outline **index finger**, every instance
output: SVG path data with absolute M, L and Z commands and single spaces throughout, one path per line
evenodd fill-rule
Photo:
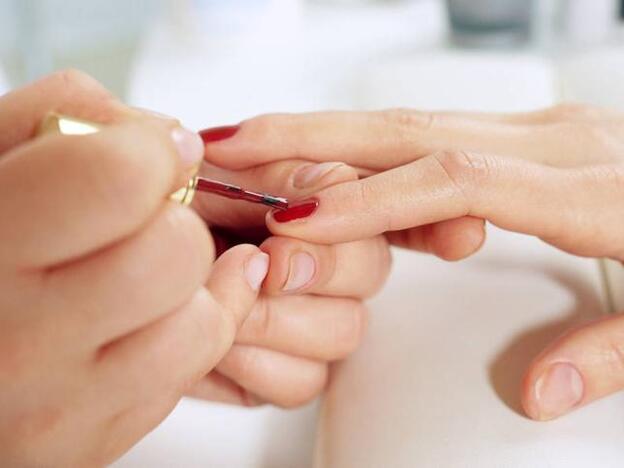
M 365 112 L 334 111 L 297 114 L 267 114 L 246 120 L 224 132 L 222 128 L 201 131 L 207 145 L 206 156 L 208 160 L 224 167 L 239 169 L 269 162 L 298 158 L 320 162 L 327 161 L 342 161 L 355 167 L 372 170 L 383 170 L 410 162 L 438 151 L 462 150 L 496 154 L 506 154 L 536 160 L 542 159 L 549 142 L 548 133 L 537 135 L 528 131 L 534 124 L 554 119 L 557 113 L 541 111 L 524 114 L 498 114 L 420 111 L 411 109 L 390 109 L 381 111 Z
M 41 122 L 48 113 L 52 111 L 82 119 L 103 123 L 113 123 L 138 112 L 120 103 L 116 98 L 94 79 L 84 73 L 73 70 L 68 70 L 53 74 L 35 82 L 0 97 L 0 154 L 21 143 L 34 137 Z
M 284 212 L 273 212 L 267 219 L 268 228 L 276 235 L 296 237 L 313 242 L 326 243 L 346 242 L 379 234 L 461 217 L 467 215 L 486 219 L 504 229 L 534 235 L 581 255 L 614 255 L 615 245 L 621 245 L 617 230 L 607 228 L 622 217 L 621 210 L 608 200 L 624 195 L 614 176 L 615 168 L 603 167 L 603 183 L 597 184 L 596 179 L 601 174 L 580 169 L 557 169 L 511 158 L 494 157 L 467 153 L 439 153 L 362 180 L 340 184 L 318 192 L 313 199 L 303 200 Z M 597 205 L 605 208 L 596 211 Z M 601 242 L 596 242 L 599 233 Z

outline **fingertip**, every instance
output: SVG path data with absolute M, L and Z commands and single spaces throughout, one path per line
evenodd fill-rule
M 485 242 L 486 236 L 485 223 L 483 219 L 469 217 L 444 221 L 431 225 L 429 230 L 426 234 L 427 238 L 425 240 L 429 250 L 435 255 L 444 260 L 449 261 L 456 261 L 464 259 L 479 251 Z
M 552 362 L 539 371 L 533 373 L 533 378 L 526 382 L 523 391 L 523 406 L 529 417 L 536 420 L 545 421 L 557 418 L 569 412 L 580 404 L 583 399 L 585 391 L 585 386 L 583 378 L 580 372 L 572 362 Z
M 215 299 L 222 307 L 233 315 L 236 325 L 240 326 L 250 312 L 256 300 L 260 286 L 266 275 L 269 265 L 269 259 L 267 254 L 260 251 L 256 246 L 248 244 L 242 244 L 228 250 L 221 255 L 215 263 L 207 284 L 208 288 Z

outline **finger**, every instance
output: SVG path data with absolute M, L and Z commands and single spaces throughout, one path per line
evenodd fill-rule
M 261 400 L 286 408 L 293 408 L 309 402 L 321 392 L 327 382 L 327 364 L 298 357 L 291 356 L 266 349 L 250 346 L 235 345 L 218 365 L 217 370 L 223 375 L 227 377 Z
M 469 216 L 464 216 L 414 228 L 398 231 L 388 232 L 386 236 L 392 245 L 405 248 L 433 254 L 447 261 L 454 261 L 463 259 L 477 252 L 483 244 L 486 236 L 484 220 Z
M 607 201 L 624 197 L 619 167 L 599 166 L 588 169 L 557 169 L 511 158 L 462 153 L 439 153 L 360 181 L 337 185 L 318 192 L 315 200 L 302 201 L 281 214 L 272 213 L 267 219 L 268 228 L 276 235 L 295 237 L 318 243 L 344 242 L 369 237 L 383 232 L 400 230 L 466 216 L 485 219 L 504 229 L 537 236 L 565 250 L 588 256 L 622 256 L 619 229 L 613 229 L 613 220 L 622 218 L 621 207 Z
M 260 289 L 269 269 L 270 263 L 269 256 L 253 245 L 239 245 L 225 252 L 216 262 L 206 286 L 216 301 L 226 310 L 230 312 L 233 321 L 237 328 L 242 324 L 249 314 L 256 300 Z M 241 281 L 244 276 L 245 282 L 244 288 Z
M 182 146 L 189 147 L 184 142 L 198 143 L 196 148 L 192 148 L 192 158 L 201 158 L 201 146 L 196 136 L 177 127 L 165 131 L 164 126 L 135 121 L 107 128 L 96 134 L 80 136 L 50 135 L 25 144 L 9 152 L 0 162 L 0 211 L 11 223 L 5 223 L 0 233 L 0 259 L 25 268 L 47 267 L 76 258 L 109 245 L 132 234 L 148 221 L 162 205 L 163 201 L 176 187 L 175 181 L 189 160 L 189 151 L 180 151 L 180 134 L 184 137 Z
M 364 298 L 374 295 L 381 287 L 388 276 L 391 264 L 391 256 L 386 239 L 382 235 L 357 241 L 330 245 L 313 244 L 293 238 L 281 237 L 270 237 L 259 247 L 271 256 L 271 267 L 262 290 L 271 295 L 309 293 L 333 296 Z
M 65 335 L 56 338 L 60 341 L 71 342 L 94 349 L 156 320 L 171 311 L 182 306 L 206 280 L 214 257 L 214 248 L 204 224 L 194 212 L 170 201 L 162 210 L 143 230 L 126 240 L 85 259 L 45 273 L 45 292 L 42 301 L 48 313 L 39 315 L 49 328 Z M 80 336 L 82 340 L 76 341 L 75 336 Z
M 106 381 L 124 383 L 115 393 L 114 397 L 126 402 L 134 402 L 152 398 L 156 395 L 181 395 L 200 378 L 211 370 L 230 348 L 240 323 L 245 319 L 257 297 L 258 289 L 268 267 L 268 257 L 253 246 L 243 245 L 229 251 L 215 263 L 207 288 L 200 288 L 186 305 L 152 324 L 103 348 L 98 357 L 98 371 Z
M 356 349 L 361 341 L 366 329 L 367 313 L 363 304 L 357 300 L 319 296 L 305 295 L 301 296 L 273 297 L 261 296 L 237 335 L 235 343 L 261 347 L 287 354 L 315 360 L 332 361 L 344 358 Z
M 357 180 L 358 176 L 356 169 L 339 162 L 316 164 L 300 160 L 292 160 L 273 163 L 238 171 L 234 171 L 207 164 L 203 165 L 200 172 L 202 176 L 234 184 L 252 190 L 279 196 L 298 199 L 323 188 L 343 182 Z M 265 216 L 268 208 L 260 205 L 222 198 L 210 193 L 201 193 L 194 199 L 194 206 L 198 212 L 208 223 L 240 232 L 256 227 L 265 227 Z
M 76 70 L 66 70 L 53 74 L 12 92 L 0 97 L 0 128 L 4 129 L 0 137 L 0 154 L 17 145 L 34 137 L 44 117 L 51 111 L 101 123 L 119 122 L 129 117 L 136 117 L 139 112 L 122 104 L 98 82 L 86 74 Z
M 392 109 L 372 112 L 332 112 L 264 115 L 241 122 L 237 132 L 227 138 L 216 141 L 207 137 L 207 159 L 223 167 L 242 168 L 274 161 L 296 158 L 303 155 L 318 162 L 337 160 L 359 167 L 376 170 L 382 170 L 398 166 L 438 151 L 466 151 L 506 155 L 542 161 L 549 151 L 566 125 L 555 125 L 565 111 L 538 112 L 514 115 L 473 113 L 427 112 L 405 109 Z M 544 129 L 534 129 L 537 124 L 544 124 Z M 210 131 L 204 131 L 204 135 L 210 136 Z
M 527 414 L 533 419 L 546 420 L 558 417 L 572 410 L 620 390 L 624 389 L 624 314 L 601 320 L 581 327 L 568 333 L 553 343 L 535 359 L 528 371 L 523 384 L 522 401 Z

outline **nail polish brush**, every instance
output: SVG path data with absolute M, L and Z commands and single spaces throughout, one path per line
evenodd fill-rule
M 288 199 L 264 193 L 247 190 L 235 185 L 194 175 L 186 185 L 173 193 L 169 198 L 186 205 L 190 204 L 197 192 L 210 193 L 227 198 L 261 204 L 277 210 L 287 210 L 289 206 Z M 50 112 L 45 118 L 40 127 L 39 133 L 59 133 L 67 135 L 84 135 L 98 132 L 101 128 L 98 124 Z

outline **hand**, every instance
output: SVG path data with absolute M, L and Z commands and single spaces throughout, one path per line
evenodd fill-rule
M 430 113 L 402 110 L 368 113 L 331 113 L 263 116 L 243 122 L 237 135 L 209 146 L 208 157 L 217 164 L 238 168 L 303 156 L 314 161 L 341 160 L 355 167 L 370 177 L 330 187 L 314 194 L 319 206 L 309 217 L 282 224 L 272 216 L 266 218 L 272 233 L 322 243 L 345 242 L 385 233 L 394 244 L 434 253 L 445 259 L 460 259 L 476 251 L 485 240 L 484 219 L 504 229 L 534 235 L 561 249 L 577 255 L 624 260 L 624 210 L 621 202 L 624 198 L 624 117 L 612 111 L 576 105 L 565 105 L 537 112 L 505 115 L 454 113 Z M 555 342 L 535 360 L 528 371 L 523 390 L 523 404 L 530 417 L 546 420 L 624 388 L 624 314 L 576 329 Z
M 185 391 L 219 362 L 232 345 L 238 325 L 243 322 L 255 301 L 268 267 L 268 257 L 253 245 L 241 246 L 227 252 L 213 266 L 214 246 L 203 222 L 189 209 L 166 200 L 184 178 L 184 172 L 202 158 L 203 147 L 197 136 L 171 121 L 157 119 L 121 105 L 90 78 L 77 72 L 62 72 L 0 98 L 0 366 L 0 458 L 5 466 L 95 466 L 109 464 L 159 423 L 172 410 Z M 38 125 L 49 110 L 110 124 L 98 134 L 82 136 L 49 135 L 32 139 Z
M 266 207 L 202 194 L 195 198 L 195 209 L 210 224 L 219 250 L 224 250 L 239 242 L 255 241 L 271 258 L 270 270 L 258 301 L 236 337 L 235 344 L 222 362 L 190 394 L 200 398 L 244 405 L 270 403 L 285 407 L 298 406 L 316 397 L 325 386 L 330 363 L 343 358 L 353 351 L 361 340 L 366 325 L 366 310 L 362 301 L 376 292 L 385 280 L 389 269 L 390 257 L 386 239 L 382 236 L 329 246 L 283 237 L 270 237 L 265 225 Z M 205 163 L 202 172 L 205 176 L 230 182 L 248 188 L 296 198 L 338 183 L 357 179 L 357 172 L 342 163 L 328 163 L 319 168 L 305 161 L 289 160 L 255 167 L 242 171 L 228 171 Z

